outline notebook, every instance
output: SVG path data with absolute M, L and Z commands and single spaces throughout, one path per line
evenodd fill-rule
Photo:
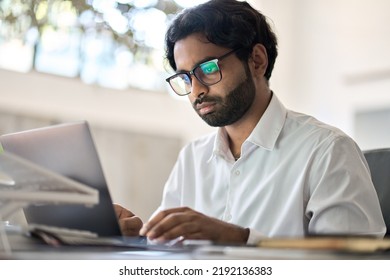
M 0 136 L 0 143 L 5 151 L 14 154 L 78 182 L 91 187 L 99 192 L 99 203 L 93 206 L 77 205 L 35 205 L 24 208 L 24 213 L 28 224 L 40 224 L 49 226 L 93 232 L 102 237 L 122 236 L 113 206 L 112 201 L 95 145 L 87 122 L 81 121 L 56 125 L 4 135 Z

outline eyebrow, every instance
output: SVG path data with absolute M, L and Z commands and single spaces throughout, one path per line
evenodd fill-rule
M 179 73 L 183 73 L 191 71 L 196 67 L 203 63 L 217 58 L 217 56 L 209 56 L 207 57 L 206 57 L 199 61 L 195 64 L 194 65 L 190 70 L 178 69 L 174 72 Z

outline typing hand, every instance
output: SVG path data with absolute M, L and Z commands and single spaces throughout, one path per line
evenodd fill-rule
M 121 229 L 123 235 L 128 236 L 138 236 L 141 228 L 143 224 L 141 219 L 133 214 L 133 213 L 125 208 L 118 204 L 113 204 L 117 217 L 118 217 L 119 225 Z
M 181 237 L 184 239 L 206 239 L 216 242 L 237 243 L 246 243 L 249 235 L 249 229 L 247 229 L 212 218 L 186 207 L 181 207 L 179 208 L 174 208 L 162 211 L 159 213 L 143 226 L 140 232 L 141 235 L 146 236 L 150 239 L 163 242 Z

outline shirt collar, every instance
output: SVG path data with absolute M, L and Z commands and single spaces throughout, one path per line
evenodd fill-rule
M 227 134 L 225 129 L 223 128 L 225 127 L 220 127 L 217 131 L 216 136 L 214 142 L 214 148 L 210 158 L 209 161 L 215 157 L 216 156 L 220 156 L 225 158 L 226 160 L 228 157 L 230 148 L 229 147 L 229 143 Z
M 273 150 L 284 125 L 286 119 L 287 111 L 283 104 L 279 100 L 273 92 L 269 105 L 256 126 L 250 135 L 245 142 L 250 142 L 267 150 Z M 215 156 L 221 156 L 226 158 L 229 153 L 229 145 L 226 130 L 222 127 L 217 130 L 216 138 L 215 136 L 213 153 L 209 160 L 210 160 Z
M 263 148 L 267 150 L 273 150 L 276 144 L 276 142 L 283 128 L 286 119 L 287 111 L 283 104 L 278 99 L 274 93 L 266 110 L 258 123 L 246 141 L 248 141 Z

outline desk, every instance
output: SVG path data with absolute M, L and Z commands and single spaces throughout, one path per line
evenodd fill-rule
M 47 245 L 36 239 L 21 234 L 11 233 L 8 237 L 12 252 L 9 254 L 5 253 L 1 243 L 0 244 L 0 259 L 42 260 L 131 260 L 162 260 L 239 260 L 252 259 L 267 260 L 390 260 L 390 252 L 378 252 L 374 254 L 338 252 L 330 251 L 301 250 L 295 249 L 290 250 L 282 249 L 272 249 L 248 247 L 226 246 L 197 246 L 190 249 L 192 250 L 172 250 L 174 251 L 136 249 L 101 246 L 90 246 L 86 247 L 76 246 L 65 246 L 55 247 Z
M 38 239 L 21 234 L 13 233 L 8 234 L 8 239 L 11 249 L 10 253 L 5 252 L 1 242 L 0 245 L 0 259 L 43 260 L 114 260 L 137 259 L 143 260 L 154 259 L 191 259 L 191 254 L 186 250 L 181 251 L 175 250 L 170 251 L 158 250 L 151 250 L 132 248 L 101 246 L 61 246 L 55 247 L 44 243 Z

